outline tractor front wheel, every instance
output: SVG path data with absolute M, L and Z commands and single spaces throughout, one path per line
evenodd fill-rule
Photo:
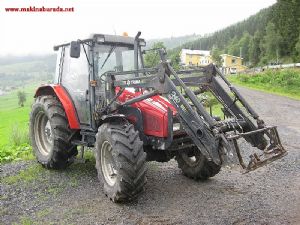
M 115 122 L 116 123 L 106 123 L 100 126 L 96 138 L 95 156 L 98 175 L 99 179 L 103 185 L 105 194 L 114 202 L 125 202 L 134 199 L 144 188 L 146 181 L 146 154 L 143 150 L 143 142 L 140 140 L 138 132 L 134 130 L 134 125 L 124 122 L 119 123 Z
M 178 166 L 182 171 L 184 175 L 190 178 L 197 180 L 206 180 L 209 178 L 214 176 L 220 172 L 220 170 L 221 166 L 218 165 L 211 161 L 208 161 L 206 158 L 200 151 L 197 147 L 194 147 L 191 152 L 186 152 L 178 153 L 176 157 L 175 158 L 178 164 Z

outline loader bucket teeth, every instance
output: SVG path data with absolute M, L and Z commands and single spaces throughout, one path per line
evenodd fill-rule
M 287 155 L 288 154 L 286 150 L 281 146 L 278 146 L 271 150 L 272 151 L 265 152 L 259 156 L 255 153 L 249 156 L 250 158 L 249 164 L 243 172 L 246 173 L 247 173 L 265 165 L 270 163 Z

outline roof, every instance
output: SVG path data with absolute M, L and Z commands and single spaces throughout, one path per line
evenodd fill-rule
M 134 42 L 135 38 L 133 37 L 117 35 L 101 34 L 91 34 L 85 39 L 78 39 L 75 41 L 79 40 L 83 42 L 94 41 L 98 43 L 112 43 L 130 45 L 134 45 Z M 54 46 L 54 50 L 56 50 L 60 47 L 69 45 L 71 43 L 66 43 L 60 45 Z M 145 46 L 146 44 L 144 39 L 140 39 L 139 37 L 140 44 L 141 46 Z
M 200 55 L 209 56 L 210 55 L 210 51 L 204 50 L 196 50 L 186 49 L 182 49 L 182 54 L 187 54 L 196 55 Z
M 89 39 L 91 39 L 95 40 L 103 38 L 103 41 L 101 42 L 119 43 L 129 44 L 132 45 L 134 44 L 134 40 L 135 38 L 133 37 L 117 35 L 101 34 L 91 34 L 89 37 Z
M 244 59 L 241 57 L 228 54 L 222 54 L 220 55 L 221 57 L 225 56 L 229 56 L 233 58 L 237 58 Z

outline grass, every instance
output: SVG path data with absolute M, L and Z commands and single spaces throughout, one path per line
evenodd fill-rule
M 252 75 L 245 74 L 235 75 L 231 75 L 229 78 L 230 81 L 236 84 L 247 87 L 253 89 L 260 90 L 265 92 L 272 93 L 279 95 L 284 96 L 295 99 L 300 100 L 300 69 L 284 69 L 282 70 L 268 70 L 264 72 Z
M 28 132 L 29 114 L 31 109 L 31 105 L 33 101 L 33 94 L 37 86 L 38 85 L 32 85 L 27 87 L 18 89 L 0 97 L 0 163 L 17 159 L 21 157 L 30 158 L 29 151 L 30 153 L 31 148 L 29 144 Z M 20 89 L 26 93 L 26 101 L 23 108 L 18 105 L 18 100 L 17 93 Z
M 30 166 L 14 175 L 5 177 L 0 180 L 0 184 L 3 183 L 9 185 L 14 185 L 23 182 L 29 184 L 36 180 L 40 181 L 49 180 L 49 178 L 54 176 L 64 174 L 67 178 L 67 184 L 72 187 L 77 187 L 79 184 L 78 180 L 79 180 L 81 176 L 85 176 L 94 172 L 95 172 L 95 159 L 92 151 L 85 151 L 84 158 L 87 161 L 84 163 L 74 163 L 69 167 L 64 170 L 49 170 L 45 169 L 42 165 L 38 163 L 34 163 Z M 57 193 L 61 187 L 65 187 L 65 184 L 57 183 L 53 183 L 51 187 L 49 185 L 47 191 L 51 193 Z
M 39 164 L 34 164 L 28 168 L 19 172 L 17 175 L 4 177 L 1 182 L 10 185 L 18 183 L 22 181 L 22 182 L 29 183 L 37 179 L 37 177 L 39 177 L 45 169 Z
M 18 128 L 19 128 L 23 129 L 28 127 L 30 108 L 33 101 L 33 94 L 36 86 L 32 85 L 23 89 L 26 94 L 26 101 L 23 108 L 18 105 L 18 99 L 17 94 L 18 90 L 13 91 L 6 95 L 0 96 L 0 145 L 8 144 L 9 142 L 10 131 L 17 122 L 19 126 Z
M 224 117 L 224 114 L 222 110 L 223 107 L 219 101 L 209 92 L 206 92 L 199 95 L 197 95 L 198 101 L 201 101 L 206 110 L 207 113 L 210 114 L 210 107 L 211 105 L 211 110 L 212 116 L 214 116 L 222 118 Z M 189 88 L 193 91 L 196 91 L 200 88 L 196 87 L 191 87 Z M 184 94 L 179 87 L 177 87 L 181 94 Z
M 16 124 L 13 124 L 11 129 L 10 131 L 9 138 L 10 144 L 12 144 L 16 146 L 19 146 L 23 144 L 30 144 L 29 135 L 29 130 L 28 126 L 23 127 L 18 123 L 14 123 Z
M 0 147 L 0 163 L 8 162 L 13 161 L 17 161 L 22 159 L 25 160 L 29 160 L 33 159 L 32 148 L 29 144 L 22 144 L 18 146 L 14 145 L 5 145 Z
M 50 214 L 52 211 L 51 209 L 47 209 L 47 208 L 42 210 L 38 212 L 37 213 L 37 217 L 39 218 L 43 218 Z

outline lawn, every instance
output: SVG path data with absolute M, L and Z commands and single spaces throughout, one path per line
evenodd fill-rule
M 252 75 L 248 74 L 230 75 L 229 80 L 235 84 L 247 87 L 252 89 L 259 90 L 266 92 L 288 97 L 295 99 L 300 100 L 300 69 L 284 69 L 282 70 L 268 70 L 261 73 L 256 74 Z
M 24 88 L 20 88 L 0 97 L 0 162 L 7 161 L 18 158 L 21 155 L 23 155 L 24 151 L 27 151 L 25 155 L 28 155 L 28 151 L 30 147 L 28 143 L 28 132 L 29 114 L 31 109 L 31 105 L 33 101 L 33 97 L 37 84 L 33 84 Z M 18 102 L 17 91 L 24 91 L 26 94 L 26 101 L 23 107 L 19 107 Z M 25 138 L 27 143 L 22 143 L 24 138 L 24 134 L 26 136 Z M 23 139 L 18 142 L 18 139 L 20 139 L 23 138 Z M 12 136 L 14 136 L 14 140 L 12 140 Z M 17 142 L 19 143 L 18 145 L 14 144 Z
M 21 88 L 10 93 L 6 95 L 0 96 L 0 146 L 8 144 L 10 140 L 9 139 L 11 131 L 14 125 L 19 127 L 17 128 L 24 129 L 28 128 L 28 124 L 29 118 L 30 108 L 33 101 L 33 94 L 35 90 L 37 85 L 32 85 L 28 87 Z M 26 101 L 23 108 L 18 105 L 18 100 L 17 93 L 20 90 L 26 92 Z

